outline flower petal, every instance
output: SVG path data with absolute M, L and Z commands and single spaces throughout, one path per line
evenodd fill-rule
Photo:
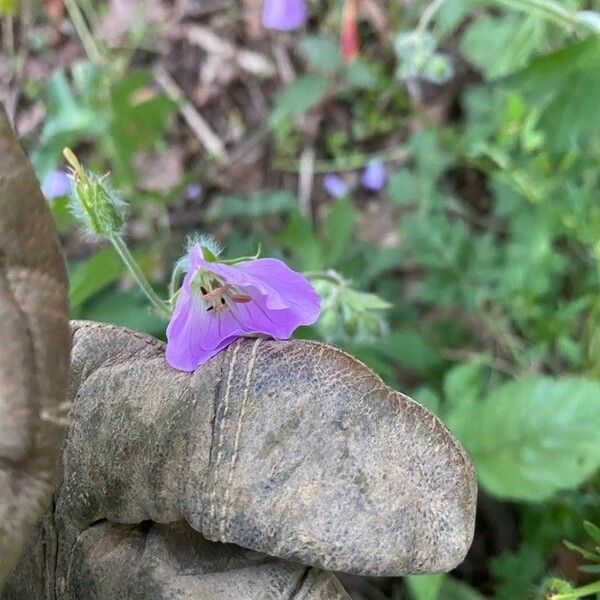
M 320 297 L 308 281 L 279 260 L 270 258 L 245 261 L 232 265 L 205 261 L 200 245 L 196 245 L 189 252 L 190 268 L 184 279 L 167 332 L 168 339 L 166 357 L 170 365 L 181 370 L 192 371 L 240 336 L 252 333 L 263 333 L 278 339 L 288 339 L 298 326 L 311 324 L 317 319 L 320 311 Z M 192 292 L 191 283 L 199 270 L 211 272 L 218 278 L 250 296 L 250 302 L 236 302 L 230 297 L 224 296 L 227 306 L 221 310 L 207 310 L 207 305 Z
M 385 185 L 387 176 L 384 164 L 379 159 L 373 159 L 368 164 L 361 178 L 361 182 L 364 187 L 372 191 L 381 191 Z
M 262 16 L 262 23 L 264 27 L 284 31 L 288 31 L 302 27 L 308 16 L 308 11 L 306 5 L 305 0 L 264 0 Z
M 298 325 L 305 325 L 312 324 L 319 317 L 321 300 L 319 295 L 305 277 L 289 268 L 284 262 L 273 258 L 264 258 L 240 263 L 236 266 L 245 273 L 251 276 L 257 281 L 268 282 L 267 285 L 276 291 L 280 300 L 298 319 Z M 270 310 L 277 310 L 279 306 L 270 301 L 270 297 L 266 295 L 263 306 Z
M 234 316 L 228 311 L 218 315 L 206 310 L 204 303 L 198 299 L 194 299 L 190 291 L 190 284 L 197 270 L 192 269 L 185 277 L 171 320 L 167 328 L 167 340 L 166 359 L 172 367 L 185 371 L 192 371 L 235 340 L 244 330 Z

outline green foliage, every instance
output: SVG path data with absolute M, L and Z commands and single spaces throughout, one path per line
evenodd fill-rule
M 115 250 L 111 246 L 103 249 L 70 270 L 70 286 L 69 299 L 71 310 L 75 314 L 84 302 L 111 284 L 118 280 L 124 270 L 124 266 Z
M 229 195 L 221 197 L 212 205 L 207 215 L 207 221 L 212 222 L 233 219 L 259 219 L 271 215 L 285 214 L 290 212 L 297 204 L 297 200 L 294 195 L 286 191 L 276 191 L 272 192 L 262 192 L 253 194 L 250 198 L 243 198 Z
M 270 120 L 272 126 L 277 126 L 289 119 L 293 119 L 300 116 L 323 99 L 327 90 L 329 83 L 328 77 L 321 75 L 305 75 L 297 78 L 280 91 L 276 98 Z
M 146 69 L 122 75 L 97 67 L 86 61 L 75 64 L 70 73 L 71 82 L 63 70 L 56 71 L 48 83 L 48 115 L 44 123 L 38 146 L 31 155 L 32 163 L 41 178 L 55 168 L 64 146 L 75 146 L 84 141 L 93 141 L 115 171 L 116 185 L 131 184 L 136 180 L 133 158 L 136 151 L 152 147 L 163 138 L 169 127 L 169 116 L 177 106 L 164 95 L 153 92 L 150 87 L 151 75 Z
M 447 419 L 450 426 L 466 445 L 475 463 L 479 479 L 484 488 L 498 497 L 535 501 L 545 500 L 560 490 L 574 488 L 590 477 L 600 466 L 600 383 L 584 378 L 572 378 L 560 379 L 542 377 L 509 382 L 496 388 L 480 401 L 473 399 L 474 387 L 471 382 L 466 388 L 466 400 L 450 409 Z
M 586 532 L 594 544 L 594 549 L 587 549 L 565 540 L 564 543 L 567 547 L 581 555 L 586 561 L 589 561 L 593 564 L 585 565 L 578 568 L 583 572 L 596 574 L 600 574 L 600 528 L 596 525 L 588 521 L 584 521 L 584 527 Z
M 499 583 L 494 598 L 498 600 L 512 600 L 516 598 L 526 598 L 531 597 L 535 587 L 533 582 L 537 581 L 544 569 L 544 562 L 539 551 L 528 545 L 523 545 L 519 550 L 513 553 L 506 553 L 490 560 L 490 571 Z

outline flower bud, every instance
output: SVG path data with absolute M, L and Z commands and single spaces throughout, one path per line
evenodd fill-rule
M 63 153 L 71 167 L 72 190 L 70 204 L 71 211 L 86 227 L 91 234 L 102 237 L 110 238 L 119 233 L 125 220 L 127 206 L 113 189 L 108 184 L 106 175 L 101 177 L 89 171 L 84 170 L 76 156 L 69 148 L 65 148 Z

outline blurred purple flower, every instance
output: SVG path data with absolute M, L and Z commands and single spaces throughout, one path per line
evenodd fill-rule
M 282 262 L 273 258 L 246 260 L 232 265 L 205 260 L 201 245 L 195 244 L 189 252 L 190 269 L 184 279 L 171 320 L 167 328 L 167 340 L 166 359 L 172 367 L 185 371 L 192 371 L 242 335 L 253 333 L 263 333 L 278 339 L 288 339 L 298 326 L 311 324 L 318 318 L 320 311 L 320 297 L 309 282 Z
M 364 187 L 372 191 L 381 191 L 385 185 L 387 177 L 385 167 L 381 161 L 377 159 L 373 159 L 368 164 L 362 175 L 361 182 Z
M 62 171 L 56 170 L 50 172 L 44 179 L 41 186 L 41 189 L 44 195 L 48 199 L 52 199 L 68 195 L 71 190 L 71 181 L 67 174 Z
M 325 189 L 332 197 L 336 198 L 340 198 L 348 195 L 348 186 L 344 180 L 339 176 L 335 174 L 326 174 L 323 180 L 323 185 Z
M 203 189 L 201 185 L 197 183 L 191 183 L 185 188 L 183 196 L 185 200 L 198 200 L 202 197 Z
M 264 27 L 284 31 L 288 31 L 296 29 L 302 26 L 308 17 L 308 11 L 304 0 L 264 0 L 262 16 L 262 23 Z

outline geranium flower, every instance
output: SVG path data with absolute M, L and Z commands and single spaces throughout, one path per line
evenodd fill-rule
M 372 191 L 381 191 L 385 185 L 387 177 L 385 168 L 382 162 L 376 158 L 370 161 L 365 169 L 361 178 L 361 182 L 364 187 Z
M 262 16 L 262 22 L 264 27 L 283 31 L 288 31 L 296 29 L 302 26 L 308 17 L 308 11 L 306 5 L 305 0 L 264 0 Z
M 320 311 L 320 297 L 308 281 L 279 260 L 271 258 L 246 260 L 231 264 L 206 260 L 202 245 L 196 243 L 189 252 L 190 269 L 185 276 L 167 332 L 166 359 L 172 367 L 185 371 L 192 371 L 241 336 L 253 333 L 262 333 L 277 339 L 288 339 L 298 326 L 312 324 L 318 318 Z
M 323 185 L 325 189 L 331 196 L 335 198 L 339 198 L 347 196 L 349 191 L 348 186 L 344 180 L 339 176 L 335 174 L 326 174 L 323 180 Z

